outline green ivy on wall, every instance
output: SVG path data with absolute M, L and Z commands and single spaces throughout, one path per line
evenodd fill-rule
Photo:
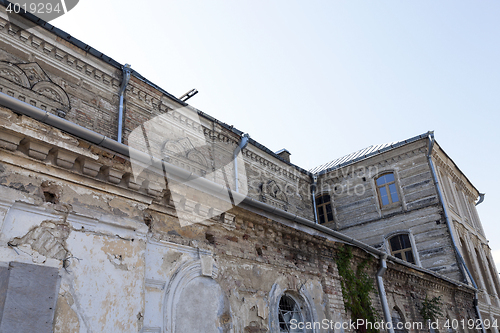
M 425 321 L 431 320 L 429 321 L 436 321 L 437 317 L 442 315 L 441 306 L 442 306 L 441 297 L 443 296 L 434 297 L 430 299 L 426 296 L 425 300 L 422 303 L 419 309 L 419 313 Z
M 358 263 L 355 270 L 353 270 L 352 260 L 353 256 L 352 251 L 352 247 L 347 245 L 342 245 L 337 252 L 337 265 L 339 274 L 341 277 L 341 285 L 345 309 L 351 312 L 351 319 L 354 321 L 361 319 L 375 323 L 377 319 L 372 303 L 370 294 L 374 289 L 373 281 L 365 271 L 366 268 L 371 259 L 365 259 Z M 362 333 L 366 332 L 371 333 L 379 332 L 377 330 L 364 327 L 357 329 Z

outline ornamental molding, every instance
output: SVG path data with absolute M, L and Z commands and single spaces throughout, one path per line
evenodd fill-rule
M 3 17 L 3 12 L 0 16 L 0 33 L 2 33 L 18 46 L 29 54 L 38 54 L 43 58 L 50 58 L 56 66 L 60 67 L 73 74 L 84 74 L 85 77 L 90 78 L 101 86 L 118 92 L 121 81 L 121 72 L 118 76 L 117 71 L 111 75 L 107 74 L 86 62 L 79 59 L 67 51 L 63 50 L 59 47 L 53 45 L 43 39 L 43 35 L 25 30 Z
M 440 169 L 440 171 L 444 171 L 446 175 L 450 176 L 452 179 L 454 184 L 458 185 L 461 190 L 466 194 L 468 198 L 472 198 L 473 203 L 477 197 L 471 189 L 469 185 L 463 179 L 464 175 L 458 175 L 456 172 L 456 167 L 450 166 L 436 151 L 432 155 L 435 161 L 435 163 Z
M 366 171 L 377 170 L 391 167 L 398 162 L 426 152 L 426 148 L 417 148 L 412 150 L 403 152 L 391 158 L 386 159 L 382 158 L 382 160 L 376 163 L 372 162 L 381 157 L 384 153 L 377 155 L 368 158 L 333 170 L 323 175 L 319 178 L 325 181 L 332 181 L 335 183 L 343 182 L 345 180 L 356 178 L 365 177 L 370 178 L 376 175 L 371 173 L 367 174 Z M 402 147 L 389 151 L 393 152 L 397 149 L 405 149 Z
M 50 64 L 79 79 L 79 80 L 88 79 L 95 85 L 103 90 L 110 91 L 117 95 L 119 91 L 122 79 L 122 74 L 120 70 L 114 68 L 110 71 L 107 67 L 112 65 L 104 64 L 100 68 L 99 58 L 94 66 L 88 62 L 80 60 L 77 54 L 70 49 L 63 49 L 44 40 L 45 36 L 25 30 L 10 21 L 1 12 L 0 17 L 0 33 L 11 42 L 28 54 L 35 54 L 44 59 L 50 59 Z M 168 110 L 170 102 L 165 104 L 164 100 L 169 98 L 161 92 L 138 80 L 132 80 L 127 87 L 127 93 L 135 102 L 148 108 L 164 112 Z
M 401 269 L 402 265 L 394 266 L 390 265 L 387 270 L 386 273 L 388 280 L 393 281 L 397 280 L 410 285 L 418 285 L 423 288 L 430 289 L 430 288 L 448 293 L 450 293 L 457 288 L 455 288 L 443 283 L 430 278 L 426 273 L 426 276 L 414 274 L 410 268 L 406 267 L 406 271 Z
M 64 50 L 44 40 L 43 37 L 22 29 L 0 15 L 0 33 L 29 54 L 38 54 L 44 59 L 48 57 L 52 60 L 50 64 L 61 69 L 82 81 L 88 79 L 99 88 L 118 94 L 122 78 L 119 71 L 104 73 L 103 68 L 99 68 L 79 59 L 68 50 Z M 132 79 L 127 87 L 126 96 L 132 107 L 141 107 L 145 113 L 150 114 L 152 109 L 162 113 L 171 114 L 174 118 L 178 115 L 173 108 L 173 103 L 167 96 L 148 85 L 138 80 Z M 300 178 L 297 175 L 244 148 L 243 155 L 276 173 L 295 181 Z M 236 148 L 238 142 L 228 136 L 210 129 L 205 129 L 200 125 L 192 125 L 195 130 L 204 132 L 216 141 L 228 144 Z M 35 106 L 58 115 L 57 107 L 50 106 L 45 102 L 35 102 Z M 34 98 L 12 91 L 7 91 L 10 95 L 28 102 Z M 57 89 L 43 91 L 45 96 L 50 99 L 60 100 L 55 93 Z M 25 78 L 20 84 L 29 85 Z M 33 75 L 33 82 L 40 78 Z M 183 122 L 182 117 L 178 119 Z

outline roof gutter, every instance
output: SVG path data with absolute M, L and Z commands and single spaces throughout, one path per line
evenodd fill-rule
M 123 139 L 122 140 L 123 122 L 123 111 L 124 93 L 125 93 L 128 82 L 129 82 L 132 70 L 130 65 L 129 64 L 125 64 L 122 68 L 123 77 L 121 85 L 119 92 L 119 100 L 118 123 L 118 132 L 117 141 L 121 143 L 122 143 Z
M 311 185 L 311 193 L 314 216 L 314 221 L 317 225 L 318 223 L 318 218 L 316 202 L 316 196 L 317 178 L 317 174 L 311 174 L 310 177 L 313 182 Z
M 451 221 L 449 216 L 441 189 L 439 183 L 436 172 L 435 167 L 432 160 L 432 152 L 435 140 L 433 131 L 430 130 L 428 138 L 429 140 L 427 156 L 429 165 L 431 170 L 435 186 L 438 193 L 439 200 L 442 206 L 444 213 L 446 222 L 450 235 L 455 254 L 462 274 L 468 276 L 475 290 L 474 302 L 474 306 L 481 324 L 482 322 L 482 317 L 478 307 L 478 288 L 457 246 L 452 227 Z M 483 325 L 481 325 L 482 333 L 486 333 Z
M 485 193 L 479 193 L 479 199 L 477 203 L 474 205 L 477 206 L 483 202 L 485 197 Z
M 128 157 L 133 156 L 134 160 L 140 163 L 144 163 L 157 169 L 162 176 L 164 171 L 178 181 L 187 182 L 191 185 L 196 186 L 207 191 L 215 195 L 219 194 L 224 195 L 229 190 L 235 199 L 251 206 L 301 224 L 356 246 L 378 257 L 386 256 L 387 254 L 368 245 L 336 231 L 313 222 L 300 216 L 296 215 L 259 201 L 237 192 L 231 190 L 226 187 L 194 174 L 191 172 L 159 159 L 148 154 L 118 142 L 107 137 L 43 110 L 5 94 L 0 91 L 0 104 L 8 108 L 17 113 L 28 116 L 36 120 L 59 129 L 65 132 Z
M 235 149 L 233 153 L 234 167 L 235 188 L 235 192 L 239 192 L 239 186 L 238 163 L 237 158 L 239 153 L 247 146 L 249 139 L 249 134 L 247 133 L 242 136 L 240 140 L 239 144 Z
M 387 269 L 387 263 L 386 261 L 387 255 L 380 257 L 380 265 L 378 270 L 376 274 L 376 280 L 381 302 L 383 312 L 386 323 L 392 322 L 391 312 L 389 308 L 387 298 L 383 281 L 383 276 Z M 390 333 L 394 333 L 394 327 L 391 325 L 387 325 L 387 331 Z
M 102 135 L 71 122 L 0 92 L 0 104 L 20 114 L 25 115 L 70 134 L 100 146 L 129 157 L 132 155 L 136 161 L 154 167 L 161 176 L 168 175 L 179 181 L 188 182 L 190 186 L 195 186 L 216 196 L 222 197 L 229 192 L 234 201 L 242 202 L 248 205 L 279 216 L 335 238 L 348 244 L 353 245 L 379 258 L 381 263 L 377 273 L 377 284 L 384 314 L 386 320 L 391 318 L 382 277 L 387 268 L 386 260 L 388 256 L 386 252 L 381 251 L 348 236 L 299 216 L 290 213 L 231 190 L 224 186 L 198 176 L 190 172 L 140 151 L 113 140 Z M 244 136 L 238 147 L 244 147 Z M 395 332 L 389 329 L 389 333 Z

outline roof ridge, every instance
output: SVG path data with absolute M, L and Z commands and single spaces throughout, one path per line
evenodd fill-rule
M 72 36 L 68 33 L 54 26 L 29 12 L 19 11 L 21 12 L 16 14 L 54 34 L 58 37 L 70 43 L 88 53 L 116 68 L 122 70 L 123 66 L 122 64 L 78 39 Z M 249 142 L 257 148 L 304 174 L 309 175 L 310 172 L 284 159 L 262 144 L 250 138 Z M 181 100 L 146 78 L 132 68 L 132 75 L 138 79 L 156 89 L 160 92 L 171 98 L 181 105 L 186 106 L 189 104 Z M 215 122 L 230 131 L 240 136 L 244 133 L 233 126 L 225 123 L 192 106 L 200 116 Z M 6 7 L 10 2 L 7 0 L 0 0 L 0 4 Z
M 398 147 L 405 145 L 423 138 L 427 137 L 430 132 L 431 131 L 412 137 L 408 139 L 399 141 L 395 141 L 388 143 L 372 145 L 348 154 L 318 166 L 309 170 L 312 174 L 321 174 L 329 172 L 334 170 L 357 162 L 365 159 L 379 154 Z

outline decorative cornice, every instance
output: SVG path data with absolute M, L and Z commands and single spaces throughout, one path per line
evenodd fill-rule
M 106 90 L 113 92 L 116 96 L 118 94 L 122 78 L 120 72 L 113 68 L 111 71 L 104 71 L 104 68 L 100 68 L 87 62 L 77 59 L 77 55 L 72 55 L 71 49 L 63 49 L 46 41 L 37 33 L 25 30 L 9 21 L 0 14 L 0 33 L 2 33 L 13 42 L 17 44 L 28 53 L 37 53 L 43 58 L 48 58 L 73 76 L 82 79 L 88 79 Z M 132 97 L 133 101 L 149 109 L 153 109 L 161 112 L 165 112 L 170 108 L 162 101 L 169 98 L 159 91 L 154 94 L 150 87 L 144 86 L 140 80 L 132 80 L 127 88 L 127 94 Z
M 393 165 L 393 164 L 406 159 L 411 158 L 419 154 L 424 154 L 427 150 L 424 148 L 417 148 L 412 150 L 403 152 L 388 159 L 382 159 L 381 161 L 374 163 L 373 162 L 382 157 L 384 153 L 363 160 L 331 171 L 320 176 L 320 179 L 327 181 L 331 180 L 335 183 L 341 182 L 344 180 L 351 179 L 355 177 L 361 177 L 365 176 L 370 178 L 376 175 L 374 174 L 367 174 L 366 171 L 379 170 Z M 404 146 L 390 151 L 392 153 L 399 149 L 408 148 Z
M 147 172 L 142 174 L 144 177 L 133 178 L 130 163 L 125 157 L 120 156 L 120 163 L 114 160 L 114 154 L 110 157 L 101 154 L 107 154 L 103 149 L 95 150 L 91 153 L 86 149 L 79 147 L 72 147 L 67 144 L 56 143 L 55 140 L 44 141 L 40 138 L 33 138 L 29 133 L 23 133 L 10 128 L 0 127 L 0 147 L 13 152 L 18 156 L 24 156 L 25 158 L 37 160 L 43 163 L 52 164 L 53 167 L 59 167 L 65 169 L 70 172 L 94 179 L 98 179 L 121 187 L 126 187 L 130 190 L 137 192 L 156 198 L 162 197 L 165 182 L 155 175 Z M 53 159 L 49 160 L 52 155 Z M 120 169 L 116 169 L 119 165 Z
M 443 171 L 452 178 L 453 182 L 459 186 L 462 191 L 469 197 L 473 199 L 472 201 L 475 201 L 476 197 L 474 193 L 460 175 L 456 174 L 456 168 L 451 166 L 448 162 L 447 164 L 438 152 L 433 152 L 432 156 L 435 161 L 435 164 Z

